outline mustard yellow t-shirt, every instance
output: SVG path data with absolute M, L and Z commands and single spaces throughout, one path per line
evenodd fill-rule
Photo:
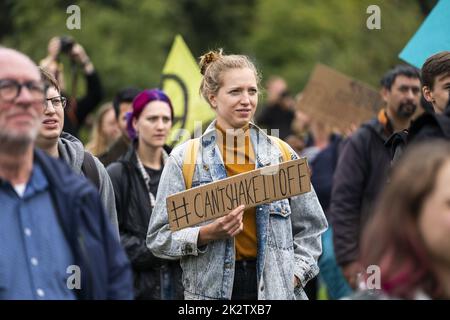
M 225 130 L 216 125 L 217 130 L 217 143 L 221 152 L 227 173 L 228 177 L 253 170 L 255 169 L 255 155 L 251 143 L 249 126 L 247 126 L 238 131 L 226 134 Z M 244 211 L 243 221 L 244 227 L 242 232 L 238 234 L 235 238 L 236 260 L 253 259 L 257 257 L 256 211 L 256 208 L 251 208 Z

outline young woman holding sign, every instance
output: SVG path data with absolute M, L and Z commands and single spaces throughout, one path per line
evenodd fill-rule
M 216 118 L 201 136 L 192 177 L 184 175 L 186 153 L 192 152 L 192 142 L 185 143 L 174 149 L 164 168 L 154 210 L 150 222 L 147 237 L 147 245 L 156 256 L 172 259 L 181 259 L 185 299 L 307 299 L 302 287 L 318 273 L 317 260 L 321 252 L 320 236 L 327 227 L 327 222 L 314 191 L 297 196 L 244 210 L 244 206 L 239 206 L 225 216 L 176 231 L 170 231 L 166 203 L 168 196 L 196 186 L 220 180 L 233 175 L 283 162 L 283 153 L 277 143 L 251 122 L 257 106 L 259 77 L 255 65 L 244 55 L 223 55 L 221 51 L 212 51 L 201 57 L 200 65 L 203 78 L 200 89 L 203 96 L 216 112 Z M 290 158 L 295 160 L 298 156 L 289 147 Z

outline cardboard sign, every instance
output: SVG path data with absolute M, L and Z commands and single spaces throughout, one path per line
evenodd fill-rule
M 362 82 L 355 80 L 324 65 L 317 64 L 303 92 L 297 108 L 305 112 L 313 118 L 320 120 L 324 123 L 330 125 L 332 129 L 337 129 L 343 132 L 349 128 L 352 123 L 358 125 L 370 119 L 375 116 L 383 105 L 382 99 L 378 92 Z
M 425 62 L 427 58 L 441 51 L 446 51 L 450 50 L 450 0 L 440 0 L 430 13 L 417 31 L 399 55 L 400 58 L 418 68 L 422 68 L 423 63 Z
M 174 231 L 226 215 L 240 205 L 244 204 L 246 209 L 259 205 L 287 198 L 311 191 L 309 171 L 306 158 L 288 161 L 278 165 L 269 166 L 200 186 L 167 197 L 167 210 L 169 217 L 170 230 Z

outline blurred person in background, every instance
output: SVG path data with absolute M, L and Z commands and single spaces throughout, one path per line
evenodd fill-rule
M 292 122 L 291 127 L 291 134 L 288 135 L 285 140 L 297 153 L 297 154 L 301 154 L 307 145 L 309 140 L 308 138 L 310 134 L 310 125 L 311 121 L 310 117 L 306 113 L 301 110 L 296 109 L 294 119 Z
M 276 76 L 271 76 L 267 81 L 266 85 L 266 89 L 267 97 L 265 102 L 267 107 L 270 107 L 277 103 L 279 98 L 282 94 L 284 92 L 288 90 L 288 87 L 286 82 L 282 77 L 278 76 L 274 75 Z
M 173 108 L 170 100 L 165 93 L 157 89 L 145 90 L 136 96 L 132 105 L 132 112 L 128 114 L 127 128 L 131 143 L 127 152 L 107 168 L 113 182 L 118 212 L 121 241 L 129 257 L 133 268 L 136 299 L 183 299 L 183 289 L 181 281 L 182 271 L 178 260 L 166 260 L 154 256 L 146 245 L 146 237 L 149 221 L 153 211 L 160 178 L 170 150 L 165 144 L 167 136 L 172 126 Z
M 288 90 L 287 85 L 283 78 L 275 76 L 268 80 L 266 87 L 267 87 L 267 103 L 256 118 L 256 123 L 263 128 L 270 130 L 278 130 L 278 137 L 283 140 L 285 140 L 292 133 L 291 126 L 295 116 L 295 101 L 294 99 Z M 272 135 L 276 135 L 274 131 L 269 131 Z
M 316 156 L 320 152 L 328 146 L 330 141 L 334 139 L 336 135 L 331 131 L 331 127 L 315 117 L 310 118 L 308 133 L 306 137 L 305 146 L 301 153 L 301 156 L 307 157 L 308 161 L 313 161 Z
M 343 273 L 352 288 L 357 288 L 357 277 L 361 270 L 361 266 L 358 261 L 359 251 L 359 241 L 362 230 L 367 220 L 372 214 L 373 206 L 380 191 L 385 185 L 391 161 L 390 153 L 384 144 L 393 133 L 407 128 L 420 103 L 421 93 L 420 72 L 414 67 L 403 65 L 398 65 L 386 73 L 381 80 L 381 94 L 386 106 L 379 111 L 377 117 L 365 123 L 355 132 L 347 140 L 340 153 L 334 176 L 329 214 L 333 231 L 333 240 L 337 262 L 342 267 Z
M 113 100 L 113 106 L 116 120 L 118 124 L 120 131 L 120 135 L 116 140 L 103 154 L 99 155 L 99 159 L 106 167 L 113 162 L 126 153 L 129 148 L 130 144 L 130 139 L 128 135 L 127 128 L 127 122 L 126 115 L 130 112 L 132 112 L 132 103 L 134 99 L 140 92 L 140 90 L 134 87 L 126 87 L 117 92 Z
M 283 140 L 285 140 L 292 133 L 291 126 L 295 116 L 294 104 L 294 100 L 289 91 L 285 91 L 280 94 L 279 98 L 276 103 L 263 109 L 257 118 L 257 123 L 262 127 L 267 129 L 275 135 L 275 131 L 272 130 L 278 130 L 278 137 Z
M 86 149 L 94 155 L 98 156 L 105 153 L 108 148 L 120 137 L 121 133 L 115 116 L 115 112 L 112 103 L 106 103 L 100 107 L 96 114 L 91 134 L 91 139 L 87 145 L 86 144 Z
M 328 221 L 330 221 L 329 212 L 330 202 L 333 183 L 333 178 L 340 152 L 344 143 L 343 136 L 332 132 L 331 127 L 318 119 L 311 117 L 311 129 L 308 138 L 309 147 L 306 147 L 301 155 L 307 157 L 311 172 L 311 182 L 317 194 L 317 196 L 326 216 Z M 337 263 L 334 251 L 333 240 L 333 228 L 332 223 L 329 223 L 329 227 L 322 235 L 322 242 L 323 250 L 318 262 L 319 266 L 318 287 L 324 284 L 326 288 L 327 295 L 329 299 L 339 299 L 349 295 L 352 291 L 342 273 L 341 269 Z
M 48 46 L 48 53 L 46 57 L 40 61 L 40 66 L 49 71 L 55 78 L 60 85 L 61 90 L 63 94 L 68 100 L 68 106 L 64 111 L 65 118 L 63 130 L 78 138 L 78 134 L 80 129 L 83 125 L 87 116 L 94 110 L 101 101 L 103 97 L 103 90 L 99 75 L 96 71 L 93 63 L 81 44 L 77 43 L 73 38 L 66 36 L 54 37 L 50 39 Z M 71 84 L 71 89 L 67 88 L 64 76 L 64 66 L 61 61 L 62 55 L 66 55 L 70 60 Z M 85 80 L 86 86 L 85 95 L 77 98 L 78 74 L 80 68 Z
M 352 299 L 450 299 L 450 188 L 448 187 L 450 179 L 450 143 L 441 139 L 435 139 L 426 143 L 420 143 L 407 149 L 403 157 L 395 164 L 390 181 L 381 196 L 375 213 L 368 223 L 363 235 L 361 247 L 361 264 L 366 271 L 369 266 L 379 266 L 380 275 L 378 290 L 367 290 L 355 294 Z M 375 285 L 373 274 L 362 273 L 363 277 L 367 284 Z

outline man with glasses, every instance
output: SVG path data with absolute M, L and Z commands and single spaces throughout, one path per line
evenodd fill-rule
M 50 155 L 56 158 L 60 158 L 66 162 L 72 169 L 76 173 L 86 176 L 98 188 L 105 209 L 118 237 L 119 237 L 118 223 L 115 202 L 114 190 L 109 175 L 101 162 L 91 154 L 84 150 L 83 144 L 76 138 L 68 133 L 62 131 L 64 124 L 64 109 L 67 104 L 66 98 L 61 95 L 60 89 L 58 83 L 51 73 L 41 68 L 41 76 L 44 82 L 46 90 L 46 99 L 44 103 L 44 107 L 42 124 L 36 142 L 38 146 Z
M 45 89 L 36 66 L 28 57 L 14 50 L 0 47 L 0 202 L 1 206 L 0 223 L 0 299 L 129 299 L 133 297 L 132 280 L 129 262 L 106 216 L 97 192 L 87 181 L 73 173 L 67 165 L 45 154 L 34 146 L 42 122 L 44 111 Z

